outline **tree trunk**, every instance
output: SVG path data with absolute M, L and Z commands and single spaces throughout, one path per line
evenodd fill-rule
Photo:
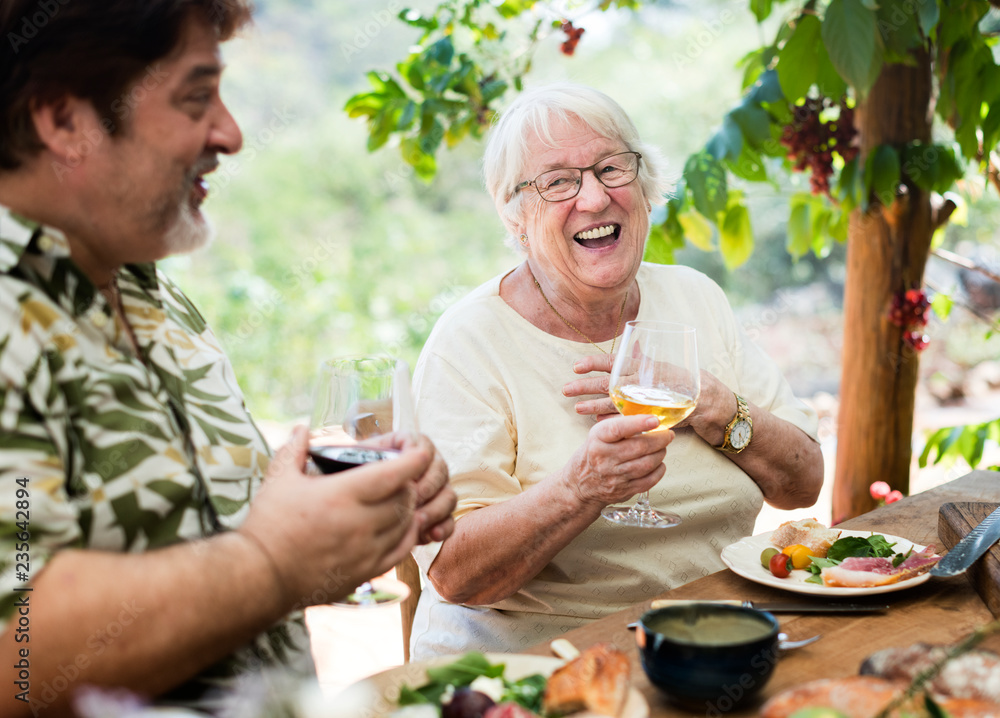
M 920 288 L 933 232 L 930 196 L 913 186 L 904 185 L 889 206 L 873 198 L 867 212 L 855 209 L 850 220 L 844 307 L 844 334 L 833 509 L 835 523 L 875 508 L 868 485 L 880 479 L 908 494 L 914 402 L 918 370 L 918 353 L 903 341 L 904 330 L 888 320 L 894 296 L 910 288 Z M 929 58 L 925 57 L 916 66 L 886 65 L 867 98 L 857 106 L 856 121 L 861 140 L 861 162 L 878 145 L 891 144 L 899 148 L 912 140 L 931 141 L 931 79 Z

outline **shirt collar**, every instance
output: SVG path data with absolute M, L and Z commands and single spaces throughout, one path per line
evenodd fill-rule
M 0 203 L 0 273 L 9 273 L 19 264 L 22 258 L 29 249 L 49 256 L 53 261 L 64 260 L 72 265 L 72 271 L 79 277 L 79 281 L 91 286 L 89 281 L 72 260 L 67 239 L 61 230 L 40 223 L 13 212 L 7 207 Z M 155 295 L 159 288 L 155 263 L 149 263 L 126 265 L 125 269 L 132 273 L 140 287 Z

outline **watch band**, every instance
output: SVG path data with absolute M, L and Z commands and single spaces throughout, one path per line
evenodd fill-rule
M 749 408 L 744 398 L 734 392 L 734 395 L 737 401 L 737 411 L 733 418 L 725 428 L 723 443 L 715 448 L 728 453 L 739 453 L 746 449 L 750 444 L 752 437 L 752 420 L 749 412 Z M 731 440 L 733 431 L 739 422 L 744 422 L 750 434 L 745 444 L 738 448 L 733 445 Z

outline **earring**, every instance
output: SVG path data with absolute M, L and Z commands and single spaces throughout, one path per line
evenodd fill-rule
M 522 234 L 518 237 L 520 242 L 524 247 L 528 247 L 529 242 L 528 241 L 528 235 L 526 234 Z

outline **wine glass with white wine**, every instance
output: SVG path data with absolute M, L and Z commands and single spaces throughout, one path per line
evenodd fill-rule
M 700 391 L 700 371 L 698 365 L 695 328 L 677 323 L 639 320 L 627 323 L 610 375 L 609 393 L 618 411 L 624 415 L 650 414 L 658 418 L 661 425 L 652 431 L 668 430 L 691 414 L 696 405 Z M 682 523 L 679 516 L 650 508 L 648 491 L 638 495 L 632 507 L 608 506 L 602 512 L 603 517 L 613 523 L 626 526 L 648 528 L 669 528 Z

